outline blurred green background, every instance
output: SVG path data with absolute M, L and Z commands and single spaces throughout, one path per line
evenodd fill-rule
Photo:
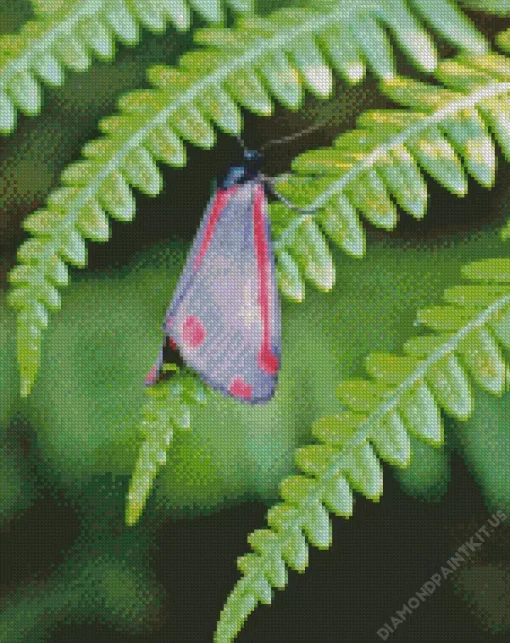
M 443 289 L 460 281 L 460 265 L 476 259 L 508 254 L 497 233 L 510 214 L 510 169 L 500 157 L 496 186 L 490 192 L 471 182 L 467 198 L 457 199 L 430 181 L 429 211 L 422 224 L 405 217 L 392 234 L 368 227 L 367 257 L 358 261 L 336 251 L 337 284 L 327 295 L 309 288 L 303 305 L 283 303 L 283 367 L 277 395 L 266 407 L 248 407 L 211 392 L 207 406 L 192 410 L 192 433 L 177 434 L 139 525 L 128 529 L 123 522 L 125 494 L 140 442 L 136 429 L 144 394 L 142 380 L 159 348 L 161 320 L 207 200 L 213 177 L 240 152 L 235 141 L 222 135 L 213 151 L 189 150 L 189 164 L 182 170 L 163 168 L 165 191 L 155 200 L 138 195 L 136 220 L 130 225 L 112 222 L 112 241 L 89 245 L 89 268 L 73 272 L 73 282 L 63 293 L 63 309 L 53 316 L 44 340 L 43 365 L 32 397 L 19 401 L 15 356 L 15 319 L 5 302 L 6 273 L 24 236 L 20 223 L 26 215 L 43 203 L 65 165 L 79 157 L 81 145 L 98 134 L 97 119 L 112 112 L 119 94 L 144 85 L 146 66 L 158 62 L 173 63 L 191 44 L 191 35 L 170 32 L 159 37 L 145 33 L 140 46 L 119 49 L 114 65 L 96 62 L 87 74 L 70 73 L 64 87 L 44 91 L 45 108 L 40 118 L 22 118 L 16 133 L 0 141 L 0 316 L 0 642 L 210 641 L 224 600 L 238 578 L 235 557 L 247 551 L 246 534 L 263 525 L 266 506 L 277 498 L 278 482 L 291 471 L 294 448 L 309 441 L 311 421 L 340 407 L 333 393 L 341 378 L 362 375 L 362 359 L 369 351 L 399 350 L 412 333 L 416 309 L 438 303 Z M 499 400 L 477 391 L 474 417 L 462 424 L 446 419 L 446 446 L 439 450 L 415 442 L 411 468 L 402 472 L 385 468 L 385 493 L 377 505 L 359 497 L 351 520 L 334 519 L 333 547 L 327 552 L 312 550 L 307 574 L 290 573 L 289 588 L 276 596 L 271 608 L 258 608 L 239 637 L 238 641 L 377 641 L 376 632 L 497 509 L 510 514 L 510 398 Z M 508 640 L 510 625 L 509 529 L 501 525 L 479 553 L 425 603 L 391 637 L 393 641 Z M 336 87 L 339 118 L 310 137 L 274 149 L 265 169 L 270 176 L 287 170 L 295 153 L 330 142 L 337 131 L 348 129 L 362 109 L 385 105 L 370 77 L 357 88 Z M 270 120 L 247 116 L 245 137 L 251 146 L 301 129 L 328 107 L 308 99 L 306 111 L 294 115 L 278 108 Z M 12 33 L 31 15 L 29 2 L 0 0 L 0 31 Z M 473 13 L 472 17 L 484 32 L 492 35 L 503 22 Z M 265 9 L 284 4 L 265 2 Z

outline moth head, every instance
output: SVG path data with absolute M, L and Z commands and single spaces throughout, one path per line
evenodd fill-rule
M 249 174 L 257 174 L 261 170 L 263 162 L 263 156 L 261 152 L 257 150 L 244 148 L 244 165 L 247 170 Z

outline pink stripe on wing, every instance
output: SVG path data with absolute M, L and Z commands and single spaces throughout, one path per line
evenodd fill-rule
M 158 373 L 158 363 L 154 364 L 150 371 L 146 377 L 145 382 L 146 385 L 151 385 L 155 383 Z
M 269 242 L 266 234 L 263 208 L 265 200 L 263 185 L 258 184 L 255 188 L 253 218 L 254 216 L 254 237 L 258 271 L 258 299 L 262 320 L 262 342 L 258 357 L 259 367 L 266 373 L 273 375 L 278 372 L 279 364 L 278 357 L 271 351 L 270 330 L 270 317 L 269 282 L 271 269 L 269 251 Z
M 193 269 L 195 272 L 199 267 L 201 262 L 214 235 L 214 231 L 220 215 L 229 199 L 237 189 L 238 185 L 225 190 L 219 189 L 216 191 L 215 200 L 205 228 L 204 235 L 199 250 L 194 262 Z

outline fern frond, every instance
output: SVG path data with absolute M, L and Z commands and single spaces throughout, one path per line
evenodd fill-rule
M 186 430 L 190 428 L 190 406 L 196 403 L 204 403 L 206 394 L 203 384 L 196 378 L 190 375 L 177 374 L 168 382 L 162 382 L 146 389 L 147 400 L 142 410 L 142 417 L 139 427 L 139 431 L 143 439 L 138 458 L 133 472 L 127 497 L 126 512 L 126 524 L 132 526 L 137 522 L 142 512 L 155 479 L 158 467 L 165 463 L 168 446 L 174 436 L 174 429 Z
M 248 539 L 254 552 L 240 558 L 238 564 L 243 576 L 228 598 L 219 620 L 215 640 L 222 643 L 233 640 L 250 612 L 260 603 L 271 603 L 273 587 L 283 588 L 287 582 L 286 565 L 302 573 L 307 566 L 308 548 L 306 538 L 318 548 L 327 549 L 331 541 L 331 525 L 328 510 L 339 516 L 352 515 L 353 489 L 376 501 L 382 493 L 382 472 L 380 459 L 399 466 L 407 466 L 410 460 L 410 434 L 434 445 L 441 444 L 443 437 L 441 410 L 459 419 L 466 420 L 472 412 L 472 385 L 496 395 L 503 395 L 506 385 L 506 366 L 503 350 L 510 350 L 510 258 L 480 260 L 463 267 L 463 274 L 472 283 L 459 285 L 444 291 L 445 305 L 419 311 L 418 322 L 436 332 L 412 338 L 404 346 L 405 355 L 399 356 L 383 353 L 369 355 L 365 364 L 371 379 L 355 379 L 341 382 L 337 394 L 347 410 L 336 416 L 323 417 L 313 424 L 312 433 L 319 443 L 298 448 L 295 461 L 304 474 L 290 476 L 281 483 L 282 502 L 268 511 L 268 528 L 255 531 Z
M 250 11 L 252 0 L 68 0 L 43 7 L 43 3 L 39 3 L 38 19 L 27 22 L 18 34 L 0 36 L 0 133 L 8 134 L 16 128 L 18 110 L 27 115 L 37 115 L 41 109 L 42 98 L 40 82 L 55 86 L 63 84 L 65 70 L 84 71 L 90 66 L 92 56 L 109 61 L 115 56 L 115 40 L 132 46 L 139 42 L 141 26 L 155 33 L 162 33 L 170 23 L 182 32 L 190 27 L 191 7 L 207 21 L 218 22 L 222 20 L 222 5 L 229 6 L 239 11 Z
M 213 124 L 227 132 L 237 134 L 241 128 L 240 105 L 258 113 L 270 114 L 273 98 L 294 109 L 300 105 L 303 84 L 320 97 L 329 95 L 332 83 L 331 70 L 335 68 L 352 80 L 359 80 L 364 72 L 363 55 L 376 72 L 386 77 L 394 71 L 386 50 L 388 43 L 378 38 L 368 44 L 360 35 L 370 18 L 375 39 L 376 15 L 393 30 L 413 61 L 424 70 L 435 66 L 435 52 L 429 36 L 409 12 L 404 0 L 393 0 L 376 12 L 372 0 L 336 4 L 327 10 L 297 9 L 279 10 L 267 18 L 247 17 L 234 29 L 215 28 L 198 31 L 197 41 L 211 46 L 183 55 L 177 68 L 155 66 L 148 72 L 153 89 L 134 91 L 119 100 L 120 114 L 103 119 L 99 125 L 105 137 L 87 143 L 83 150 L 85 159 L 70 165 L 61 176 L 64 186 L 51 194 L 46 208 L 29 215 L 23 226 L 35 236 L 23 244 L 18 253 L 20 264 L 10 274 L 15 287 L 9 300 L 18 310 L 18 361 L 20 366 L 22 395 L 29 394 L 39 367 L 42 330 L 48 324 L 48 310 L 60 307 L 59 287 L 68 284 L 67 262 L 79 267 L 86 265 L 86 239 L 105 241 L 109 238 L 108 214 L 121 221 L 132 220 L 135 210 L 132 186 L 151 196 L 161 192 L 161 177 L 156 160 L 177 166 L 185 164 L 184 140 L 205 148 L 211 147 L 216 139 Z M 445 8 L 443 30 L 458 26 L 458 44 L 474 50 L 487 47 L 482 38 L 445 0 L 433 0 Z M 310 238 L 318 237 L 311 228 Z
M 315 209 L 317 213 L 297 215 L 280 203 L 273 204 L 270 209 L 276 241 L 274 245 L 278 262 L 280 288 L 288 298 L 300 301 L 304 296 L 305 278 L 321 290 L 329 290 L 334 283 L 335 271 L 326 237 L 349 254 L 360 257 L 364 254 L 365 242 L 360 213 L 373 225 L 392 230 L 397 222 L 397 206 L 418 220 L 424 216 L 427 202 L 426 172 L 453 193 L 463 197 L 467 190 L 467 173 L 484 186 L 493 186 L 496 162 L 494 140 L 498 142 L 506 158 L 510 161 L 510 59 L 502 55 L 490 54 L 476 57 L 463 56 L 440 62 L 435 74 L 443 87 L 402 77 L 384 82 L 381 88 L 392 100 L 409 109 L 371 110 L 361 115 L 354 130 L 341 134 L 330 147 L 307 151 L 297 157 L 292 164 L 293 173 L 278 184 L 278 189 L 292 202 Z

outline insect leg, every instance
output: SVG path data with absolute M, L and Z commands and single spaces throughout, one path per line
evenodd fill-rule
M 181 354 L 178 348 L 168 335 L 164 340 L 163 345 L 157 360 L 146 379 L 146 385 L 152 385 L 169 379 L 174 373 L 185 365 Z M 170 365 L 176 368 L 169 367 L 166 365 Z

